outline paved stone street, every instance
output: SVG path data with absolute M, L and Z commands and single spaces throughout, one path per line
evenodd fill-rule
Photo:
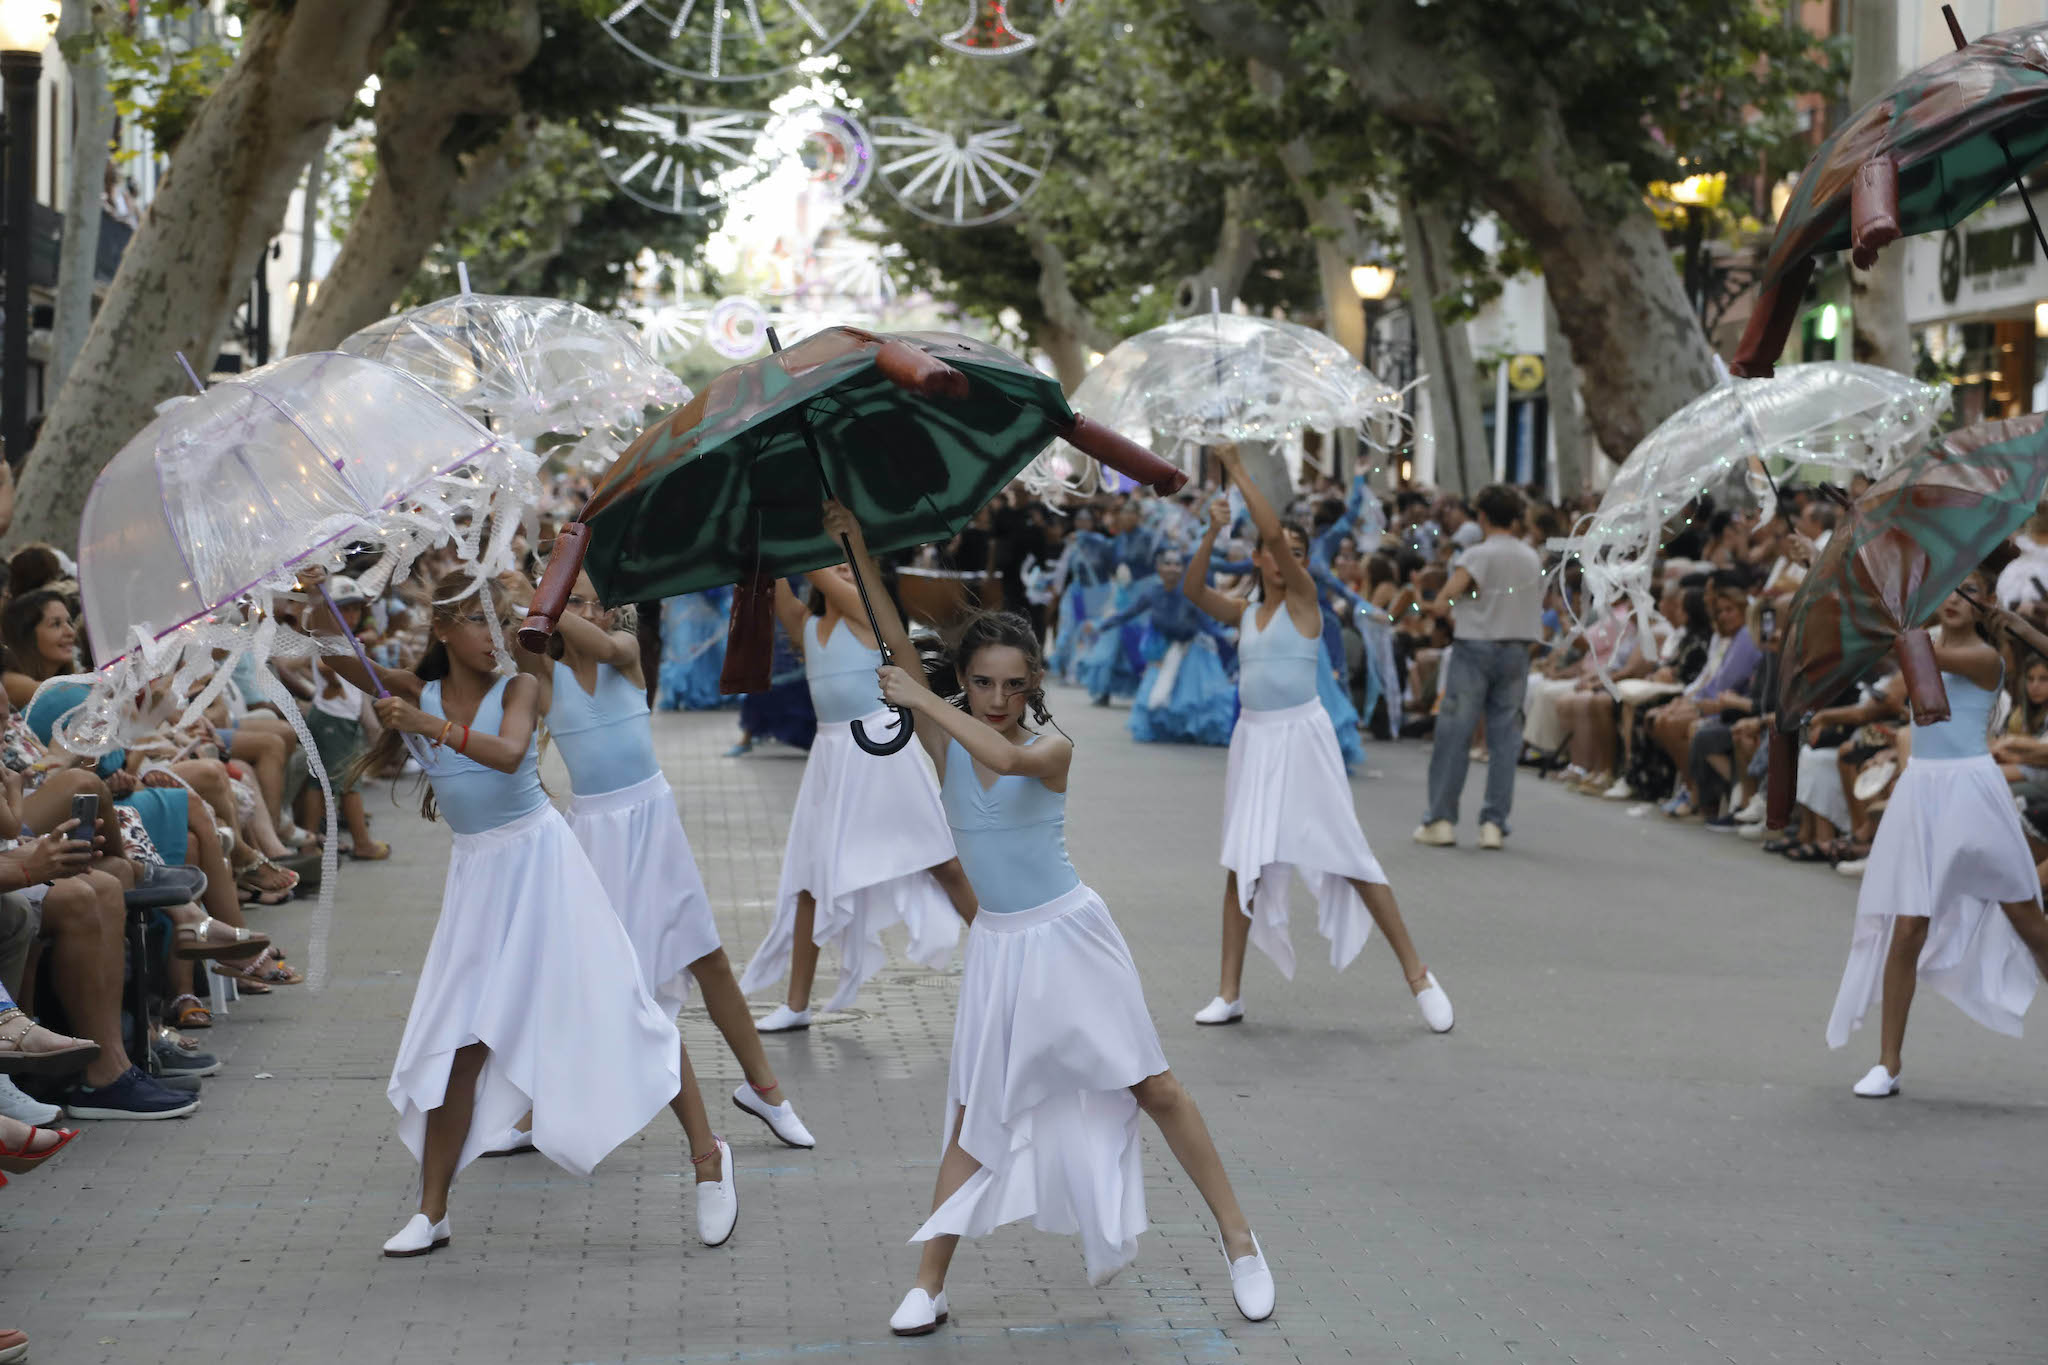
M 885 1323 L 916 1262 L 904 1241 L 928 1208 L 955 978 L 902 967 L 879 978 L 859 1013 L 769 1046 L 820 1147 L 791 1153 L 729 1107 L 738 1069 L 700 1012 L 682 1021 L 701 1077 L 739 1158 L 743 1221 L 724 1250 L 695 1244 L 680 1133 L 665 1116 L 584 1180 L 533 1157 L 478 1163 L 455 1190 L 453 1248 L 419 1262 L 377 1256 L 408 1207 L 414 1167 L 397 1140 L 383 1086 L 437 906 L 448 835 L 375 794 L 371 806 L 398 859 L 345 870 L 330 986 L 247 1001 L 208 1036 L 229 1063 L 189 1122 L 93 1125 L 71 1153 L 0 1192 L 0 1233 L 9 1252 L 0 1321 L 29 1331 L 36 1362 L 697 1362 L 860 1359 L 1086 1361 L 2038 1361 L 2047 1353 L 2048 1197 L 2031 1155 L 2048 1137 L 2048 1077 L 2039 1042 L 1997 1039 L 1929 994 L 1915 1019 L 1903 1098 L 1875 1105 L 1848 1092 L 1875 1055 L 1872 1033 L 1832 1056 L 1820 1036 L 1848 944 L 1851 882 L 1527 780 L 1507 853 L 1413 846 L 1426 747 L 1375 745 L 1357 799 L 1423 953 L 1457 1003 L 1456 1032 L 1428 1035 L 1377 941 L 1343 977 L 1331 972 L 1298 891 L 1296 983 L 1254 959 L 1245 1026 L 1199 1030 L 1189 1017 L 1215 990 L 1222 750 L 1140 748 L 1074 692 L 1054 704 L 1079 743 L 1070 849 L 1131 940 L 1168 1055 L 1203 1107 L 1282 1284 L 1274 1321 L 1241 1322 L 1199 1200 L 1148 1127 L 1149 1231 L 1136 1266 L 1102 1291 L 1087 1287 L 1077 1245 L 1018 1226 L 962 1249 L 951 1286 L 953 1325 L 928 1340 L 897 1343 Z M 731 715 L 661 716 L 657 732 L 736 963 L 761 936 L 800 763 L 790 756 L 724 760 Z M 302 957 L 310 910 L 301 904 L 257 921 Z

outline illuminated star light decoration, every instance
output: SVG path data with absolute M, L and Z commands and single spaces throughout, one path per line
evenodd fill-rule
M 871 182 L 875 167 L 873 147 L 866 129 L 851 114 L 815 104 L 783 114 L 661 104 L 623 107 L 604 127 L 598 154 L 606 173 L 623 192 L 646 207 L 676 216 L 701 216 L 724 212 L 733 197 L 767 179 L 779 167 L 793 161 L 803 164 L 811 181 L 843 204 L 857 200 Z
M 1053 151 L 1049 139 L 1028 134 L 1021 123 L 992 120 L 970 120 L 956 127 L 940 128 L 905 118 L 875 118 L 873 140 L 879 154 L 878 177 L 895 201 L 917 216 L 944 226 L 967 227 L 995 222 L 1015 212 L 1038 188 Z
M 629 51 L 654 66 L 691 79 L 724 82 L 764 80 L 794 69 L 801 61 L 829 53 L 867 16 L 872 0 L 690 0 L 623 0 L 599 21 L 609 35 Z
M 970 11 L 966 22 L 952 32 L 935 37 L 937 42 L 951 50 L 975 57 L 1001 58 L 1015 56 L 1037 46 L 1037 35 L 1019 30 L 1011 23 L 1006 0 L 969 0 Z M 927 0 L 906 0 L 907 9 L 914 18 L 923 18 Z M 1053 0 L 1052 15 L 1055 20 L 1064 18 L 1072 0 Z

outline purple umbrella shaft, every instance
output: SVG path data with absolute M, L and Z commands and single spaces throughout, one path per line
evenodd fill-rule
M 316 585 L 316 589 L 365 671 L 378 697 L 385 698 L 391 695 L 382 683 L 380 673 L 341 614 L 323 582 Z M 413 759 L 423 768 L 430 768 L 434 763 L 422 738 L 406 731 L 401 737 Z

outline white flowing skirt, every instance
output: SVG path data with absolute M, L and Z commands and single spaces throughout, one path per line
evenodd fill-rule
M 549 1159 L 585 1175 L 610 1151 L 643 1128 L 681 1088 L 676 1026 L 638 983 L 630 943 L 588 859 L 557 810 L 547 807 L 481 834 L 456 834 L 440 913 L 386 1092 L 399 1114 L 400 1138 L 417 1159 L 423 1152 L 427 1114 L 442 1103 L 455 1050 L 481 1041 L 490 1051 L 476 1086 L 474 1114 L 457 1169 L 467 1165 L 531 1110 L 535 1144 Z
M 1830 1047 L 1842 1047 L 1878 999 L 1895 916 L 1927 917 L 1928 935 L 1918 963 L 1918 980 L 1945 995 L 1974 1020 L 1995 1031 L 2015 1037 L 2041 979 L 2031 957 L 2000 907 L 2002 903 L 2038 900 L 2039 880 L 2009 789 L 1994 760 L 1982 755 L 1945 761 L 1911 757 L 1895 787 L 1877 833 L 1859 895 L 1851 951 L 1826 1034 Z
M 1104 1284 L 1135 1258 L 1137 1237 L 1146 1227 L 1138 1106 L 1129 1087 L 1168 1069 L 1127 945 L 1101 899 L 1085 884 L 1052 901 L 1018 913 L 978 913 L 969 935 L 954 1032 L 941 1151 L 958 1125 L 960 1144 L 981 1168 L 915 1232 L 912 1242 L 943 1235 L 982 1236 L 1005 1224 L 1029 1217 L 1040 1231 L 1080 1237 L 1090 1284 Z
M 1371 915 L 1349 879 L 1382 884 L 1388 881 L 1358 822 L 1334 727 L 1319 700 L 1273 711 L 1243 710 L 1231 739 L 1227 765 L 1221 864 L 1236 875 L 1240 905 L 1251 920 L 1250 939 L 1291 981 L 1296 961 L 1288 931 L 1290 875 L 1298 873 L 1318 898 L 1318 930 L 1330 945 L 1332 965 L 1342 971 L 1358 954 L 1372 931 Z
M 836 948 L 840 966 L 838 986 L 826 1009 L 844 1009 L 853 1002 L 861 985 L 888 960 L 880 939 L 881 929 L 901 921 L 908 931 L 907 956 L 926 967 L 944 967 L 958 942 L 961 923 L 951 901 L 929 870 L 956 857 L 936 781 L 919 745 L 914 743 L 885 758 L 859 750 L 846 724 L 820 725 L 796 799 L 783 861 L 774 924 L 740 979 L 741 990 L 751 995 L 783 979 L 788 973 L 799 893 L 809 891 L 816 902 L 813 943 Z M 880 734 L 892 719 L 885 709 L 866 719 L 869 734 Z
M 1843 834 L 1851 832 L 1853 817 L 1840 775 L 1838 748 L 1820 749 L 1803 746 L 1799 749 L 1795 790 L 1797 802 L 1816 816 L 1825 820 Z
M 574 797 L 567 813 L 568 823 L 592 864 L 635 949 L 644 985 L 672 1020 L 688 1000 L 691 980 L 687 967 L 721 946 L 709 898 L 677 811 L 673 793 L 663 774 L 657 773 L 641 782 L 612 792 Z

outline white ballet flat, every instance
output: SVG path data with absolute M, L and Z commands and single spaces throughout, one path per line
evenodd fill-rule
M 734 1104 L 741 1110 L 762 1120 L 779 1140 L 792 1148 L 808 1149 L 815 1148 L 815 1139 L 797 1115 L 791 1102 L 787 1101 L 780 1105 L 768 1105 L 751 1084 L 743 1082 L 733 1093 Z
M 1219 995 L 1194 1015 L 1195 1022 L 1202 1025 L 1219 1025 L 1237 1023 L 1245 1017 L 1242 997 L 1233 1001 L 1226 1001 Z
M 479 1154 L 482 1158 L 498 1158 L 509 1157 L 536 1150 L 532 1133 L 514 1128 L 509 1130 L 489 1149 Z
M 1889 1072 L 1883 1065 L 1874 1066 L 1853 1088 L 1854 1094 L 1860 1097 L 1873 1098 L 1887 1098 L 1900 1093 L 1899 1077 Z
M 1454 1022 L 1453 1008 L 1447 994 L 1439 984 L 1432 971 L 1426 974 L 1427 987 L 1413 996 L 1430 1029 L 1438 1033 L 1445 1033 L 1452 1029 Z
M 763 1034 L 808 1029 L 812 1021 L 812 1012 L 808 1009 L 801 1011 L 792 1010 L 786 1004 L 777 1006 L 775 1010 L 756 1022 L 757 1031 Z
M 736 1225 L 739 1205 L 736 1187 L 736 1174 L 730 1149 L 723 1139 L 716 1139 L 721 1161 L 721 1179 L 696 1183 L 698 1237 L 707 1248 L 723 1245 L 731 1236 Z
M 946 1297 L 943 1291 L 934 1299 L 921 1288 L 913 1288 L 906 1295 L 890 1320 L 890 1326 L 893 1334 L 900 1337 L 918 1336 L 932 1333 L 940 1325 L 947 1321 L 949 1315 Z
M 1242 1315 L 1249 1321 L 1258 1322 L 1269 1318 L 1275 1309 L 1276 1291 L 1274 1278 L 1256 1238 L 1253 1233 L 1254 1254 L 1233 1261 L 1224 1253 L 1231 1280 L 1234 1299 Z
M 448 1246 L 451 1240 L 450 1223 L 445 1217 L 437 1223 L 432 1221 L 423 1213 L 416 1213 L 401 1230 L 383 1245 L 383 1256 L 391 1258 L 406 1258 L 422 1256 Z

